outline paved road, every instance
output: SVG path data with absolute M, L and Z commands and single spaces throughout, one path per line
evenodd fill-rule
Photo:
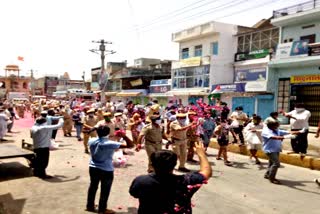
M 275 185 L 268 182 L 263 176 L 266 165 L 266 160 L 260 167 L 248 161 L 248 157 L 229 153 L 230 160 L 234 161 L 234 167 L 227 167 L 220 161 L 215 160 L 216 150 L 209 149 L 210 159 L 213 166 L 214 172 L 212 177 L 208 184 L 203 186 L 195 196 L 193 200 L 195 214 L 228 213 L 246 214 L 251 213 L 319 213 L 320 207 L 319 203 L 320 189 L 313 183 L 313 179 L 320 176 L 320 172 L 283 164 L 278 173 L 278 177 L 284 185 Z M 60 130 L 56 140 L 61 141 L 61 149 L 51 152 L 50 163 L 48 169 L 48 173 L 57 177 L 53 179 L 45 181 L 32 177 L 25 160 L 21 158 L 4 160 L 0 161 L 0 213 L 14 214 L 63 213 L 69 214 L 88 213 L 84 211 L 87 189 L 89 183 L 88 168 L 89 156 L 84 154 L 82 145 L 74 138 L 64 138 Z M 137 175 L 145 173 L 147 165 L 145 150 L 129 155 L 129 165 L 125 168 L 116 169 L 114 182 L 109 201 L 109 207 L 123 214 L 135 213 L 139 202 L 128 195 L 128 188 L 133 178 Z M 26 125 L 33 122 L 19 122 L 24 125 L 15 129 L 20 133 L 14 133 L 8 138 L 17 141 L 13 144 L 19 145 L 23 137 L 30 142 L 29 131 Z M 194 170 L 198 169 L 199 165 L 189 165 L 188 167 Z

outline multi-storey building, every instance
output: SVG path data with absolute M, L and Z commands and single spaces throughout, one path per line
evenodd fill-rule
M 172 34 L 172 41 L 179 43 L 179 61 L 173 64 L 172 75 L 172 89 L 170 92 L 178 101 L 184 105 L 193 102 L 200 98 L 206 98 L 210 91 L 212 85 L 226 83 L 233 83 L 233 63 L 234 59 L 233 55 L 236 51 L 237 45 L 237 41 L 234 35 L 241 29 L 246 29 L 245 27 L 212 21 L 207 23 L 183 30 Z
M 31 78 L 29 77 L 24 76 L 20 75 L 20 71 L 19 66 L 15 65 L 7 65 L 4 70 L 4 75 L 0 77 L 0 98 L 6 98 L 7 95 L 11 92 L 17 92 L 26 93 L 28 97 L 30 94 L 30 86 Z
M 289 111 L 293 109 L 296 102 L 301 102 L 305 103 L 307 109 L 311 111 L 312 115 L 310 121 L 310 125 L 316 125 L 320 119 L 320 44 L 320 0 L 316 0 L 278 10 L 273 12 L 273 18 L 270 23 L 280 28 L 279 44 L 275 55 L 269 63 L 269 80 L 268 85 L 269 89 L 275 93 L 276 98 L 275 103 L 275 109 Z M 282 122 L 287 122 L 284 118 Z
M 269 19 L 263 19 L 253 26 L 250 30 L 240 31 L 236 36 L 238 42 L 237 45 L 237 51 L 234 58 L 234 83 L 227 85 L 219 85 L 220 89 L 220 92 L 226 91 L 228 93 L 223 93 L 222 98 L 225 101 L 232 104 L 232 108 L 239 106 L 243 106 L 245 112 L 250 115 L 257 114 L 264 118 L 269 116 L 270 112 L 274 111 L 274 96 L 272 92 L 267 90 L 268 64 L 271 55 L 276 48 L 279 38 L 279 28 L 271 24 Z

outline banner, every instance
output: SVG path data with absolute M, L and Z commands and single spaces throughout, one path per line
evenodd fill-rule
M 292 44 L 292 42 L 290 43 L 284 43 L 278 44 L 276 52 L 276 59 L 290 58 L 290 54 L 293 42 Z
M 258 50 L 252 51 L 248 53 L 238 53 L 237 52 L 236 57 L 235 61 L 239 61 L 250 60 L 264 58 L 269 55 L 269 49 L 260 49 L 262 50 Z
M 200 66 L 201 62 L 201 57 L 191 57 L 193 58 L 184 59 L 180 61 L 180 67 L 191 67 Z
M 320 83 L 320 74 L 315 74 L 317 75 L 307 75 L 295 76 L 291 76 L 290 81 L 290 82 L 294 84 L 301 83 Z
M 240 82 L 257 81 L 265 81 L 266 79 L 266 72 L 267 68 L 266 67 L 263 67 L 259 68 L 241 69 L 236 69 L 235 72 L 236 82 Z
M 294 41 L 294 42 L 278 44 L 277 50 L 276 53 L 276 59 L 281 59 L 288 58 L 292 56 L 295 56 L 308 55 L 308 42 L 307 40 L 304 40 L 300 41 Z
M 140 77 L 139 79 L 131 81 L 130 82 L 131 86 L 135 87 L 133 86 L 139 86 L 143 84 L 142 80 Z
M 171 90 L 171 85 L 160 85 L 156 86 L 150 86 L 150 93 L 165 93 Z

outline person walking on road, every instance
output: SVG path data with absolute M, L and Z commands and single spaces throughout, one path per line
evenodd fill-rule
M 282 112 L 284 116 L 288 117 L 290 119 L 290 123 L 291 131 L 300 131 L 300 132 L 295 139 L 291 139 L 291 143 L 292 149 L 295 153 L 299 153 L 304 156 L 307 154 L 308 142 L 308 131 L 309 125 L 308 121 L 311 116 L 311 112 L 305 109 L 305 105 L 302 103 L 297 103 L 294 110 L 288 113 L 284 112 Z
M 131 148 L 134 144 L 128 144 L 132 142 L 130 141 L 117 142 L 115 141 L 109 140 L 107 136 L 110 134 L 110 129 L 107 125 L 103 124 L 94 128 L 98 134 L 98 138 L 93 138 L 89 140 L 89 144 L 91 157 L 89 165 L 90 183 L 88 191 L 87 198 L 86 210 L 88 211 L 95 212 L 95 196 L 100 182 L 101 184 L 100 197 L 99 201 L 98 212 L 100 214 L 110 214 L 115 213 L 113 210 L 107 209 L 107 203 L 113 181 L 114 175 L 114 167 L 112 161 L 113 155 L 115 150 L 121 148 Z
M 178 119 L 170 124 L 170 131 L 173 151 L 177 154 L 179 161 L 179 166 L 178 170 L 182 172 L 190 172 L 190 170 L 185 167 L 185 165 L 187 158 L 187 130 L 191 128 L 195 125 L 196 125 L 196 121 L 195 121 L 188 125 L 186 125 L 186 114 L 180 113 L 178 113 L 176 117 Z
M 181 214 L 183 213 L 188 214 L 192 213 L 191 197 L 197 192 L 201 186 L 209 180 L 212 174 L 212 170 L 205 153 L 205 149 L 202 143 L 196 142 L 194 148 L 195 152 L 198 156 L 200 161 L 200 171 L 189 173 L 182 175 L 176 175 L 172 173 L 177 162 L 177 156 L 173 151 L 165 150 L 157 151 L 151 155 L 151 163 L 156 172 L 146 175 L 142 175 L 135 178 L 130 186 L 129 193 L 135 198 L 139 199 L 139 203 L 138 214 L 159 214 L 170 213 Z
M 261 134 L 262 132 L 263 127 L 262 118 L 259 116 L 253 116 L 252 122 L 251 122 L 246 126 L 244 130 L 245 138 L 248 144 L 250 152 L 250 159 L 254 158 L 256 162 L 256 164 L 260 164 L 260 161 L 257 156 L 257 151 L 260 150 L 261 150 L 262 138 Z
M 46 169 L 48 165 L 49 161 L 49 148 L 51 143 L 51 139 L 52 131 L 62 127 L 64 122 L 62 118 L 60 118 L 58 124 L 54 125 L 47 125 L 47 120 L 45 117 L 41 117 L 37 119 L 36 118 L 36 123 L 32 126 L 31 131 L 31 138 L 33 139 L 33 143 L 34 151 L 36 155 L 35 159 L 33 163 L 34 171 L 33 170 L 34 176 L 44 179 L 48 179 L 53 177 L 51 176 L 46 174 Z
M 276 177 L 277 171 L 280 166 L 280 163 L 279 156 L 282 149 L 282 143 L 285 138 L 286 135 L 290 137 L 290 132 L 288 132 L 284 130 L 280 130 L 279 127 L 279 122 L 271 120 L 267 122 L 266 127 L 264 127 L 262 131 L 263 145 L 263 150 L 268 157 L 269 159 L 269 163 L 267 171 L 264 176 L 264 178 L 269 179 L 270 182 L 276 184 L 280 184 L 280 181 L 276 179 Z M 296 134 L 300 132 L 294 131 L 292 131 L 291 134 Z
M 242 132 L 244 127 L 244 124 L 247 122 L 248 118 L 247 114 L 243 112 L 243 107 L 241 106 L 238 107 L 236 107 L 234 113 L 233 111 L 230 117 L 233 121 L 231 125 L 232 127 L 231 133 L 232 133 L 234 139 L 233 143 L 237 143 L 237 134 L 239 137 L 240 142 L 240 146 L 244 146 L 244 137 Z
M 152 153 L 155 152 L 160 151 L 162 148 L 162 139 L 166 139 L 167 141 L 167 138 L 164 132 L 164 128 L 161 125 L 161 117 L 158 115 L 152 115 L 149 117 L 152 123 L 147 124 L 141 131 L 138 138 L 137 142 L 137 146 L 136 150 L 139 151 L 141 147 L 141 143 L 144 136 L 145 140 L 145 148 L 148 158 L 148 173 L 154 172 L 154 170 L 152 166 L 150 158 Z

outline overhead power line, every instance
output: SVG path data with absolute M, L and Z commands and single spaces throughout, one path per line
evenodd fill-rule
M 175 24 L 187 21 L 188 20 L 196 17 L 200 17 L 209 14 L 218 10 L 227 9 L 237 6 L 247 1 L 251 1 L 249 0 L 235 0 L 228 2 L 229 3 L 222 4 L 218 6 L 201 11 L 197 11 L 197 12 L 188 16 L 186 16 L 177 20 L 170 20 L 157 26 L 156 27 L 159 27 L 164 25 Z M 155 27 L 149 27 L 149 29 L 143 30 L 141 31 L 143 32 L 147 32 L 155 28 Z
M 140 26 L 139 27 L 140 29 L 160 22 L 164 20 L 165 20 L 176 17 L 190 11 L 206 6 L 210 5 L 210 4 L 218 2 L 220 0 L 210 0 L 210 1 L 200 5 L 196 6 L 199 3 L 207 1 L 208 0 L 200 0 L 198 1 L 181 8 L 168 13 L 162 15 L 154 19 L 153 19 L 147 23 Z

